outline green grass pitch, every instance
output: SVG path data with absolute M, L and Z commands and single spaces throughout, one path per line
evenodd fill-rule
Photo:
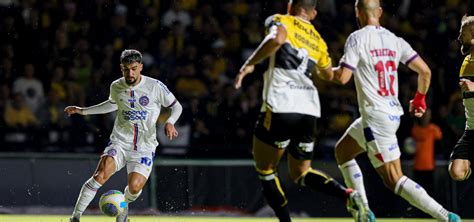
M 188 217 L 162 216 L 130 216 L 130 222 L 277 222 L 277 218 L 267 218 L 245 217 L 204 217 L 200 216 Z M 68 215 L 0 215 L 0 222 L 69 222 Z M 293 222 L 352 222 L 352 218 L 295 218 Z M 116 218 L 101 216 L 83 216 L 80 222 L 114 222 Z M 432 219 L 383 219 L 377 218 L 377 222 L 422 222 L 435 221 Z M 465 221 L 474 221 L 472 220 L 462 220 Z

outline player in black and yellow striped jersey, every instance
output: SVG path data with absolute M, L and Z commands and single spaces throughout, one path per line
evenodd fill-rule
M 467 179 L 470 177 L 472 170 L 471 164 L 474 160 L 474 81 L 474 20 L 474 1 L 471 0 L 468 15 L 463 16 L 461 23 L 460 34 L 458 40 L 462 43 L 461 50 L 462 54 L 466 55 L 461 67 L 459 75 L 460 75 L 460 80 L 459 84 L 463 95 L 463 102 L 465 107 L 466 123 L 465 131 L 463 135 L 456 144 L 450 157 L 451 161 L 449 165 L 449 172 L 453 180 L 462 181 Z
M 268 203 L 272 208 L 281 222 L 291 221 L 288 208 L 288 201 L 277 173 L 278 164 L 285 151 L 288 150 L 288 161 L 290 177 L 296 184 L 329 194 L 348 202 L 348 208 L 353 214 L 357 221 L 366 221 L 367 214 L 361 197 L 359 193 L 343 186 L 328 175 L 311 167 L 316 128 L 316 119 L 320 117 L 320 102 L 317 88 L 313 82 L 317 76 L 325 80 L 331 80 L 333 76 L 331 61 L 326 43 L 318 32 L 310 22 L 316 17 L 316 0 L 292 0 L 288 6 L 289 15 L 276 14 L 265 20 L 267 35 L 260 45 L 248 59 L 242 67 L 234 82 L 235 88 L 240 88 L 243 78 L 254 71 L 254 65 L 265 59 L 269 60 L 268 68 L 264 74 L 263 102 L 260 114 L 255 128 L 253 146 L 253 153 L 256 164 L 256 170 L 262 183 L 263 193 Z

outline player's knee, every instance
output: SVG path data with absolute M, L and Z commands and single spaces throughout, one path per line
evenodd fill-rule
M 144 182 L 143 182 L 139 180 L 133 180 L 129 182 L 128 187 L 129 191 L 131 194 L 135 194 L 139 193 L 142 189 L 144 185 Z
M 103 184 L 109 179 L 111 175 L 109 175 L 104 171 L 97 171 L 94 175 L 93 177 L 98 183 Z
M 463 181 L 467 179 L 470 175 L 470 169 L 464 169 L 466 168 L 452 166 L 449 170 L 449 173 L 452 179 L 456 181 Z

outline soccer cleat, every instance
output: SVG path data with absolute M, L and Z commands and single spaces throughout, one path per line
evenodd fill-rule
M 376 220 L 375 214 L 369 209 L 367 207 L 367 221 L 370 222 L 375 222 Z
M 353 217 L 356 222 L 375 222 L 376 220 L 374 213 L 364 204 L 361 195 L 356 191 L 351 190 L 351 192 L 347 202 L 347 210 L 351 213 Z
M 452 212 L 451 212 L 449 213 L 448 214 L 448 222 L 461 222 L 461 218 L 456 214 Z
M 116 221 L 117 222 L 128 222 L 128 204 L 127 204 L 122 213 L 118 215 L 117 214 Z
M 80 222 L 80 219 L 76 217 L 72 217 L 74 216 L 70 217 L 70 218 L 69 222 Z

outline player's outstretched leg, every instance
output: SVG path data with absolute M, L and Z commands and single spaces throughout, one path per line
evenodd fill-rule
M 257 169 L 258 176 L 262 184 L 262 190 L 263 194 L 269 205 L 274 211 L 280 222 L 291 222 L 290 214 L 288 207 L 288 201 L 285 194 L 282 186 L 281 185 L 280 180 L 276 172 L 272 170 L 265 171 Z
M 97 191 L 102 185 L 103 184 L 98 183 L 93 177 L 86 181 L 82 187 L 70 220 L 72 222 L 79 222 L 79 218 L 80 218 L 87 207 L 96 195 Z
M 130 203 L 136 200 L 141 195 L 142 191 L 141 189 L 137 194 L 132 194 L 130 191 L 129 186 L 127 186 L 124 190 L 125 200 L 127 204 L 122 214 L 119 214 L 116 218 L 116 222 L 127 222 L 128 217 L 129 203 Z
M 339 198 L 342 200 L 347 202 L 347 208 L 349 212 L 353 215 L 355 220 L 359 222 L 375 221 L 375 217 L 373 213 L 368 211 L 364 204 L 363 199 L 360 194 L 356 191 L 351 189 L 346 188 L 339 183 L 328 175 L 320 171 L 314 169 L 310 169 L 294 181 L 299 185 L 308 187 L 314 190 L 322 192 Z
M 353 189 L 357 191 L 364 205 L 364 210 L 367 214 L 367 220 L 371 222 L 376 221 L 374 213 L 371 211 L 368 202 L 368 200 L 366 196 L 365 188 L 363 180 L 363 175 L 361 170 L 355 159 L 346 162 L 340 165 L 339 167 L 344 179 L 345 183 L 348 187 Z
M 425 189 L 409 178 L 403 175 L 398 181 L 395 188 L 395 193 L 401 196 L 411 204 L 421 210 L 435 218 L 441 221 L 461 221 L 459 217 L 455 213 L 449 212 L 428 194 Z

